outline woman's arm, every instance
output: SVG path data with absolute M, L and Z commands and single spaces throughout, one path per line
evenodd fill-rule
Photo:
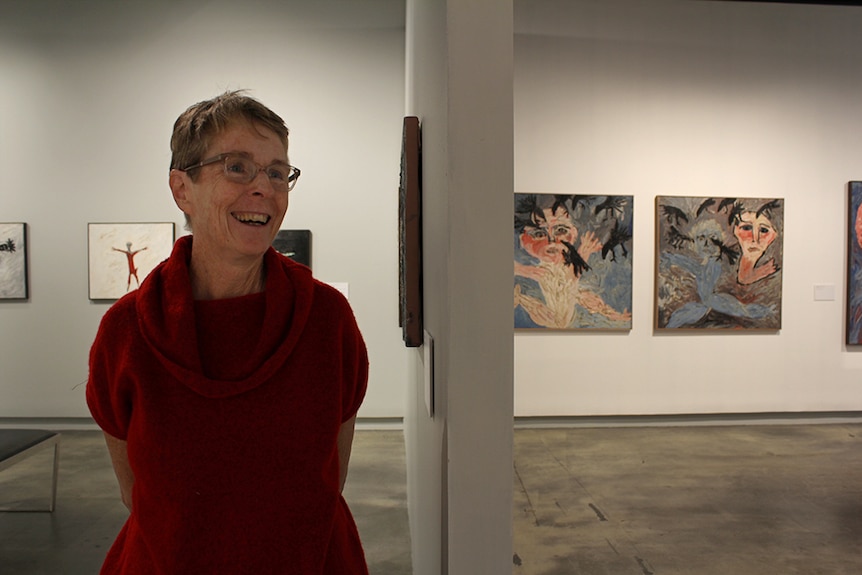
M 107 446 L 112 462 L 113 467 L 119 483 L 122 501 L 127 508 L 131 511 L 132 507 L 132 487 L 134 483 L 134 475 L 130 466 L 128 458 L 126 441 L 118 439 L 107 433 L 104 433 Z
M 346 481 L 349 461 L 351 453 L 355 427 L 356 415 L 342 424 L 340 428 L 337 440 L 337 446 L 339 459 L 340 479 L 340 490 L 343 491 Z

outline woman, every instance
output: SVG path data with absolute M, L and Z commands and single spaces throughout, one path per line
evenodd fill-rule
M 91 351 L 87 398 L 92 415 L 102 428 L 130 516 L 106 558 L 102 574 L 367 574 L 358 532 L 342 495 L 357 411 L 365 393 L 368 369 L 366 348 L 348 303 L 337 291 L 313 279 L 309 269 L 280 256 L 270 247 L 288 207 L 288 195 L 300 174 L 288 161 L 288 131 L 282 119 L 262 104 L 236 91 L 191 106 L 174 124 L 169 185 L 193 235 L 177 240 L 172 255 L 149 275 L 139 288 L 118 301 L 104 316 Z

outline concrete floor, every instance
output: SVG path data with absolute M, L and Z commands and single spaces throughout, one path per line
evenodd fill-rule
M 57 507 L 54 513 L 0 513 L 0 575 L 95 575 L 128 513 L 118 498 L 118 489 L 101 431 L 68 431 L 62 433 Z M 370 571 L 373 575 L 403 575 L 411 573 L 410 543 L 406 503 L 406 479 L 403 434 L 399 431 L 367 431 L 357 430 L 345 496 L 354 514 L 363 542 Z M 46 507 L 49 499 L 52 450 L 45 450 L 0 473 L 0 507 Z
M 634 428 L 517 429 L 515 434 L 514 575 L 819 575 L 862 574 L 862 424 L 826 425 Z M 64 432 L 57 509 L 54 513 L 0 513 L 0 572 L 4 575 L 94 575 L 125 517 L 100 432 Z M 372 575 L 409 575 L 411 571 L 405 481 L 403 436 L 399 431 L 357 431 L 346 496 L 354 512 L 363 539 Z M 49 450 L 0 473 L 0 504 L 35 505 L 48 501 L 50 466 Z
M 515 435 L 515 507 L 514 542 L 516 575 L 819 575 L 857 575 L 862 573 L 862 424 L 844 425 L 518 430 Z

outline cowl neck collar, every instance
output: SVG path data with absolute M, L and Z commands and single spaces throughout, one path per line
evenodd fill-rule
M 141 332 L 147 344 L 165 368 L 181 383 L 198 394 L 211 398 L 225 398 L 243 393 L 262 385 L 284 364 L 297 344 L 309 317 L 314 291 L 314 282 L 309 269 L 282 256 L 271 247 L 263 256 L 267 277 L 265 292 L 265 312 L 257 345 L 252 354 L 250 364 L 259 366 L 247 377 L 236 382 L 212 379 L 204 375 L 198 344 L 189 269 L 193 236 L 184 236 L 175 243 L 171 256 L 150 273 L 137 292 L 136 309 Z

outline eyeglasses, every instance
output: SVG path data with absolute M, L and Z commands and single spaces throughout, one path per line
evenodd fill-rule
M 225 153 L 204 160 L 181 170 L 186 172 L 223 161 L 223 168 L 225 177 L 232 182 L 243 184 L 251 183 L 257 176 L 260 171 L 264 172 L 273 188 L 278 191 L 289 191 L 294 188 L 301 173 L 300 169 L 285 163 L 276 163 L 269 166 L 262 166 L 243 156 L 233 153 Z

